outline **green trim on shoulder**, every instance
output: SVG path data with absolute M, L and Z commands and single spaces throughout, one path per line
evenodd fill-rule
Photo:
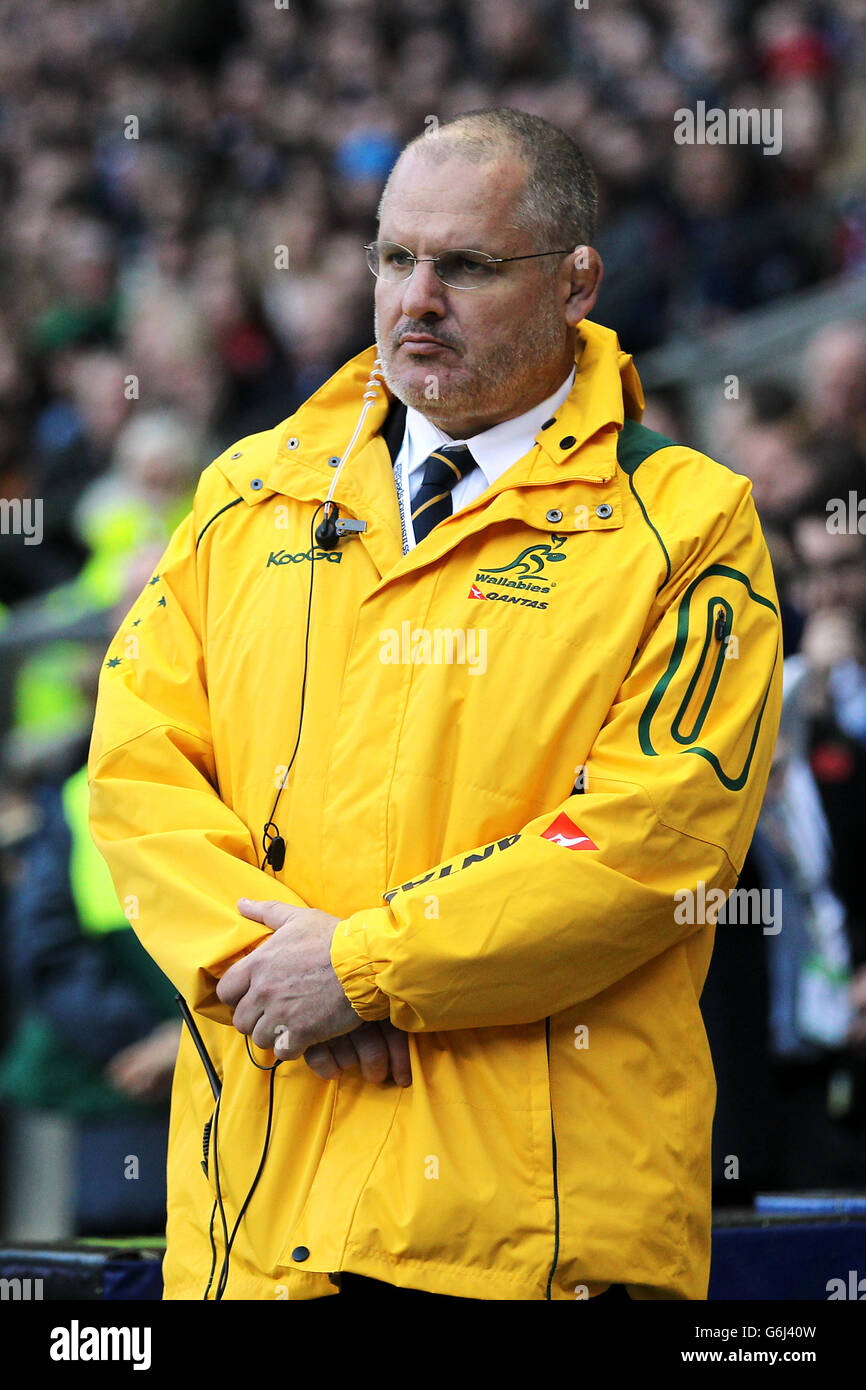
M 631 490 L 639 506 L 646 523 L 655 535 L 665 559 L 666 573 L 657 593 L 667 584 L 671 574 L 671 564 L 669 555 L 660 534 L 650 519 L 643 501 L 635 487 L 634 474 L 642 463 L 649 457 L 662 449 L 673 446 L 674 442 L 659 432 L 653 431 L 633 420 L 626 419 L 617 439 L 617 461 L 628 477 Z
M 631 419 L 626 419 L 617 440 L 617 460 L 621 468 L 631 477 L 640 465 L 647 458 L 661 449 L 674 446 L 674 441 L 658 432 L 652 430 Z

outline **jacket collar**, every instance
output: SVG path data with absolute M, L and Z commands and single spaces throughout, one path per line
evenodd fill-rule
M 536 436 L 537 447 L 526 456 L 519 471 L 509 470 L 507 486 L 575 480 L 604 483 L 615 475 L 617 436 L 626 418 L 640 420 L 644 407 L 643 390 L 631 355 L 622 352 L 615 332 L 585 319 L 577 329 L 577 372 L 572 390 L 551 421 Z M 376 347 L 369 347 L 345 364 L 287 419 L 273 429 L 241 440 L 214 461 L 234 489 L 252 504 L 276 492 L 303 500 L 324 500 L 333 478 L 333 460 L 340 456 L 355 429 L 376 358 Z M 382 433 L 393 460 L 393 444 L 401 439 L 406 412 L 380 379 L 354 449 L 341 475 L 341 485 L 371 440 Z

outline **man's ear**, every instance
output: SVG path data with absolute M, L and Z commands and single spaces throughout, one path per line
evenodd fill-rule
M 576 246 L 570 257 L 570 288 L 564 311 L 565 318 L 569 327 L 576 327 L 591 311 L 595 304 L 603 276 L 603 265 L 600 257 L 595 249 L 588 246 Z

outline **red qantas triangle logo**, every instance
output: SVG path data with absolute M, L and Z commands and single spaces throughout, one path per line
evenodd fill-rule
M 473 583 L 470 588 L 468 597 L 475 599 L 479 599 L 486 600 L 487 596 L 481 591 L 475 583 Z
M 542 833 L 542 837 L 547 839 L 566 848 L 574 850 L 597 850 L 598 846 L 575 825 L 565 813 L 560 813 L 552 824 Z

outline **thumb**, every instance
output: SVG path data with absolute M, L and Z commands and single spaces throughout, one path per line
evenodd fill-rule
M 237 905 L 242 915 L 274 930 L 278 929 L 284 925 L 293 910 L 291 905 L 277 900 L 253 900 L 246 898 L 240 898 Z

